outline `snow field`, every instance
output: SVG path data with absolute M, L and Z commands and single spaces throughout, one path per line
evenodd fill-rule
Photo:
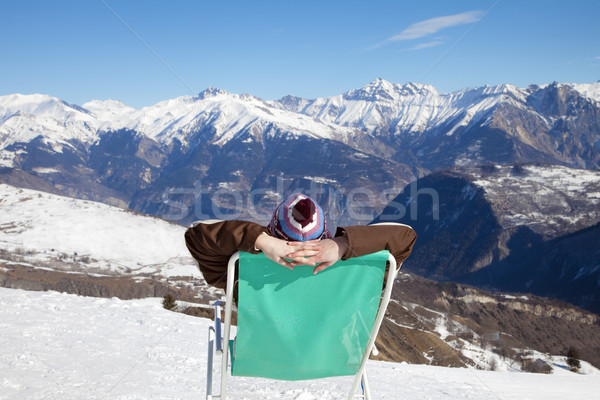
M 156 218 L 135 214 L 122 209 L 91 201 L 81 200 L 0 184 L 0 248 L 8 251 L 29 254 L 28 261 L 34 264 L 48 262 L 59 257 L 69 256 L 77 258 L 88 257 L 87 269 L 101 271 L 108 273 L 155 273 L 165 276 L 199 276 L 199 273 L 185 245 L 184 236 L 185 228 Z
M 30 292 L 0 287 L 0 400 L 33 399 L 202 399 L 205 395 L 207 331 L 211 321 L 164 310 L 158 298 L 124 301 L 118 299 L 90 298 L 54 292 Z M 552 375 L 545 375 L 514 372 L 496 372 L 369 361 L 369 374 L 373 397 L 377 399 L 459 399 L 496 400 L 500 399 L 543 400 L 573 398 L 594 399 L 600 389 L 599 375 L 584 375 L 572 373 L 556 366 Z M 260 400 L 265 399 L 324 400 L 345 399 L 352 377 L 331 378 L 302 382 L 291 382 L 235 377 L 230 379 L 228 392 L 231 399 Z M 598 371 L 586 365 L 590 372 Z

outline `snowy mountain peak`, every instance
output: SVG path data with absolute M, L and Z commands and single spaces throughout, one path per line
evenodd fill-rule
M 422 84 L 409 82 L 404 85 L 400 86 L 401 90 L 401 94 L 405 96 L 409 95 L 411 96 L 422 95 L 420 96 L 435 95 L 435 96 L 439 95 L 438 91 L 431 85 L 427 84 Z
M 88 111 L 76 105 L 70 104 L 58 98 L 43 94 L 33 94 L 29 95 L 17 94 L 0 96 L 0 118 L 4 119 L 8 116 L 15 113 L 26 114 L 56 118 L 64 118 L 65 116 L 80 113 L 88 114 Z
M 114 110 L 126 108 L 132 111 L 136 108 L 131 107 L 124 103 L 118 100 L 110 99 L 105 100 L 92 100 L 82 105 L 83 108 L 90 111 L 95 112 L 99 110 L 106 110 L 110 109 Z
M 396 85 L 392 83 L 381 78 L 378 78 L 363 87 L 363 90 L 373 90 L 378 91 L 393 92 L 395 89 Z
M 209 86 L 208 88 L 194 96 L 194 100 L 201 100 L 212 97 L 215 97 L 219 95 L 226 95 L 230 94 L 230 93 L 222 89 L 211 87 Z
M 522 89 L 514 85 L 510 84 L 499 84 L 501 85 L 491 86 L 486 86 L 483 88 L 488 89 L 483 91 L 487 94 L 500 94 L 513 93 L 511 94 L 518 93 L 522 93 L 523 91 Z
M 396 102 L 401 97 L 421 95 L 426 95 L 430 93 L 437 95 L 437 91 L 430 85 L 424 85 L 416 83 L 407 83 L 404 85 L 394 84 L 378 77 L 377 79 L 363 87 L 358 89 L 352 90 L 343 94 L 343 99 L 353 101 L 359 100 L 375 102 Z
M 91 112 L 79 106 L 70 104 L 60 99 L 48 95 L 38 94 L 26 95 L 14 94 L 0 97 L 0 149 L 18 142 L 26 143 L 39 136 L 43 137 L 45 143 L 56 145 L 54 151 L 61 152 L 61 146 L 72 140 L 88 143 L 95 139 L 96 129 L 96 118 Z
M 120 101 L 110 99 L 102 101 L 98 100 L 93 100 L 84 104 L 83 108 L 89 111 L 100 121 L 98 126 L 100 130 L 109 122 L 122 119 L 128 115 L 133 113 L 137 110 Z
M 344 94 L 343 96 L 345 100 L 355 100 L 378 101 L 393 101 L 395 97 L 395 85 L 378 77 L 377 79 L 363 87 L 358 89 L 352 90 Z

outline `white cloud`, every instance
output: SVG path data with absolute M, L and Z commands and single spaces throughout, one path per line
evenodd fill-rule
M 436 40 L 434 41 L 423 43 L 417 44 L 417 45 L 406 50 L 418 50 L 432 47 L 440 45 L 444 43 L 445 42 L 440 40 Z
M 483 16 L 483 11 L 470 11 L 458 14 L 433 18 L 416 23 L 410 26 L 399 34 L 388 38 L 387 41 L 392 41 L 411 40 L 421 38 L 439 32 L 439 31 L 450 27 L 472 23 L 477 21 Z

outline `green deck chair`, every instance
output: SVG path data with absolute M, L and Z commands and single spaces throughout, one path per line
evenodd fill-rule
M 387 250 L 340 262 L 313 276 L 312 266 L 298 266 L 292 271 L 268 259 L 262 254 L 255 255 L 243 252 L 234 253 L 229 262 L 225 309 L 224 333 L 221 340 L 220 307 L 223 302 L 216 302 L 215 327 L 209 328 L 209 345 L 207 377 L 207 399 L 226 399 L 227 366 L 231 365 L 231 376 L 261 377 L 282 380 L 303 380 L 339 376 L 355 375 L 348 399 L 359 397 L 370 400 L 370 392 L 366 372 L 366 362 L 372 350 L 388 304 L 397 270 L 395 260 Z M 239 259 L 237 337 L 230 341 L 230 333 L 235 271 Z M 222 357 L 220 395 L 212 395 L 213 342 Z M 382 292 L 387 261 L 389 265 L 386 289 Z M 362 394 L 357 394 L 357 388 L 362 383 Z

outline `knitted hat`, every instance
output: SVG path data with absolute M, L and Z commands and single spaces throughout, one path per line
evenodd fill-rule
M 278 205 L 272 217 L 269 227 L 273 236 L 281 239 L 293 241 L 305 241 L 323 238 L 331 238 L 331 234 L 327 229 L 325 216 L 320 206 L 310 198 L 302 194 L 295 194 L 290 196 Z

